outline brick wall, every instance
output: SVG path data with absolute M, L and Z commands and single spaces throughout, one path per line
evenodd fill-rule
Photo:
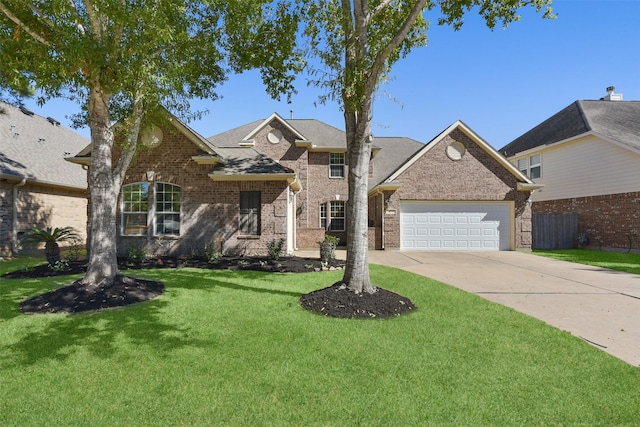
M 213 181 L 208 175 L 212 165 L 199 165 L 190 158 L 200 150 L 182 135 L 171 129 L 165 129 L 163 143 L 155 149 L 143 149 L 138 153 L 134 162 L 129 169 L 124 184 L 147 181 L 147 171 L 155 171 L 154 182 L 162 182 L 181 186 L 181 228 L 179 237 L 127 236 L 120 236 L 121 217 L 118 213 L 118 253 L 124 257 L 130 244 L 145 244 L 149 253 L 155 255 L 170 254 L 174 255 L 198 253 L 202 254 L 206 243 L 219 236 L 223 242 L 223 253 L 230 254 L 263 255 L 267 253 L 266 244 L 273 239 L 286 238 L 287 181 L 235 181 L 227 182 Z M 240 191 L 261 191 L 261 236 L 242 237 L 238 235 Z M 153 186 L 149 185 L 150 201 L 153 201 Z
M 317 229 L 320 225 L 319 215 L 320 205 L 336 200 L 336 194 L 342 202 L 348 200 L 348 185 L 347 181 L 348 165 L 345 165 L 345 173 L 344 178 L 329 178 L 329 152 L 310 152 L 305 148 L 299 148 L 295 146 L 296 136 L 287 129 L 278 121 L 274 120 L 254 136 L 256 150 L 278 161 L 283 165 L 292 169 L 296 172 L 303 189 L 297 194 L 297 224 L 298 234 L 297 239 L 299 248 L 306 247 L 307 242 L 304 235 L 299 234 L 305 229 Z M 283 139 L 278 143 L 270 143 L 267 137 L 272 128 L 282 131 Z M 329 232 L 340 239 L 341 244 L 346 244 L 346 232 Z
M 83 242 L 86 236 L 86 191 L 48 186 L 29 182 L 25 185 L 18 188 L 17 206 L 18 214 L 16 220 L 16 226 L 19 236 L 25 231 L 31 228 L 60 227 L 70 226 L 75 228 Z M 13 187 L 17 182 L 2 180 L 0 184 L 0 256 L 11 256 L 12 244 L 13 210 Z M 20 241 L 17 245 L 20 249 Z M 60 245 L 65 246 L 67 242 Z
M 10 256 L 12 253 L 12 220 L 13 192 L 12 190 L 14 183 L 4 179 L 0 179 L 0 256 Z
M 385 239 L 385 248 L 400 248 L 400 208 L 399 204 L 401 200 L 457 201 L 513 201 L 515 205 L 515 248 L 531 248 L 531 212 L 526 203 L 530 193 L 516 191 L 517 179 L 484 150 L 459 130 L 455 130 L 440 141 L 403 173 L 397 180 L 402 186 L 393 194 L 394 205 L 386 211 L 384 219 Z M 466 149 L 465 155 L 458 161 L 451 160 L 446 154 L 446 146 L 455 140 L 463 143 Z M 388 198 L 389 192 L 385 196 L 385 202 Z
M 536 202 L 532 205 L 534 213 L 542 214 L 559 213 L 578 213 L 578 234 L 588 234 L 591 245 L 595 247 L 601 246 L 611 248 L 629 248 L 629 235 L 635 233 L 636 243 L 640 237 L 640 192 L 627 193 Z

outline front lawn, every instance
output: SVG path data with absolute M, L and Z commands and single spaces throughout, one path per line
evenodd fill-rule
M 580 249 L 574 249 L 570 250 L 533 250 L 534 254 L 571 262 L 589 265 L 615 270 L 636 274 L 640 274 L 640 254 Z
M 167 291 L 155 300 L 131 307 L 84 314 L 23 315 L 16 307 L 22 299 L 70 283 L 77 275 L 37 279 L 0 279 L 0 410 L 3 425 L 91 426 L 196 425 L 254 426 L 261 425 L 349 426 L 368 425 L 635 425 L 640 417 L 640 369 L 631 366 L 560 330 L 474 295 L 411 273 L 379 266 L 370 267 L 373 282 L 409 298 L 418 306 L 412 314 L 385 320 L 350 320 L 320 317 L 299 307 L 300 295 L 330 285 L 341 278 L 341 271 L 293 274 L 188 269 L 136 270 L 136 276 L 164 281 Z

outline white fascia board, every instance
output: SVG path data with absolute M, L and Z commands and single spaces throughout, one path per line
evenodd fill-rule
M 295 173 L 265 174 L 232 174 L 218 173 L 214 172 L 207 175 L 214 181 L 286 181 L 295 192 L 300 191 L 302 187 Z
M 171 115 L 169 119 L 170 123 L 184 135 L 199 148 L 205 152 L 209 153 L 213 153 L 212 149 L 209 145 L 205 138 L 201 136 L 177 118 L 175 116 Z
M 347 153 L 347 147 L 319 147 L 308 140 L 297 140 L 293 143 L 299 148 L 305 148 L 311 152 L 320 152 L 341 153 Z
M 385 183 L 391 182 L 395 180 L 433 147 L 439 143 L 454 130 L 458 128 L 469 137 L 473 141 L 517 178 L 521 182 L 533 184 L 531 180 L 523 174 L 512 164 L 508 160 L 492 147 L 482 138 L 463 122 L 458 120 L 442 132 L 435 138 L 428 143 L 422 148 L 410 159 L 388 178 L 385 181 Z
M 195 155 L 190 158 L 193 160 L 198 164 L 201 165 L 215 165 L 219 164 L 224 163 L 222 159 L 216 155 Z
M 530 184 L 535 184 L 505 157 L 502 155 L 482 138 L 478 135 L 462 121 L 458 121 L 460 128 L 463 132 L 480 146 L 492 157 L 515 176 L 520 182 Z
M 380 184 L 379 184 L 372 189 L 368 192 L 368 197 L 370 197 L 376 194 L 381 193 L 385 191 L 397 191 L 401 186 L 399 183 L 395 182 L 384 182 Z
M 544 187 L 546 185 L 542 184 L 530 183 L 526 183 L 518 182 L 517 185 L 517 190 L 520 191 L 531 191 L 538 190 Z
M 564 144 L 567 144 L 573 142 L 592 136 L 601 140 L 612 144 L 637 154 L 640 153 L 640 150 L 635 149 L 629 145 L 623 144 L 597 132 L 589 131 L 551 144 L 540 145 L 527 150 L 516 153 L 508 158 L 511 159 L 528 156 L 538 153 L 550 148 L 554 148 Z
M 252 140 L 257 132 L 274 120 L 278 120 L 283 126 L 294 134 L 297 138 L 301 139 L 305 139 L 304 135 L 303 135 L 294 128 L 285 120 L 281 116 L 274 112 L 266 119 L 262 122 L 246 136 L 241 140 L 244 141 Z
M 91 162 L 91 158 L 90 156 L 78 157 L 80 156 L 75 156 L 73 157 L 68 157 L 63 159 L 66 161 L 76 164 L 90 166 Z

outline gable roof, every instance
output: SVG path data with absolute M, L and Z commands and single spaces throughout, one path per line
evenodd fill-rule
M 640 101 L 615 101 L 600 100 L 596 101 L 577 101 L 573 103 L 500 149 L 501 153 L 508 157 L 541 146 L 545 146 L 574 139 L 578 137 L 593 134 L 618 145 L 636 151 L 640 151 Z
M 393 188 L 394 182 L 400 175 L 453 131 L 458 129 L 464 133 L 475 143 L 485 151 L 508 171 L 518 179 L 518 190 L 531 190 L 543 187 L 543 185 L 536 184 L 528 178 L 504 157 L 494 149 L 482 138 L 463 122 L 458 120 L 447 128 L 426 144 L 425 144 L 392 171 L 384 178 L 377 183 L 372 182 L 368 189 L 370 194 L 378 190 L 386 187 Z M 384 150 L 381 150 L 381 155 Z
M 339 151 L 346 151 L 346 139 L 345 132 L 325 123 L 315 119 L 291 119 L 287 120 L 283 118 L 276 113 L 274 113 L 266 119 L 255 121 L 210 137 L 207 140 L 216 147 L 236 147 L 252 143 L 253 137 L 265 126 L 276 120 L 293 133 L 296 138 L 296 145 L 306 147 L 312 151 L 332 150 Z
M 50 117 L 45 118 L 34 113 L 23 107 L 19 108 L 5 103 L 0 102 L 0 107 L 4 112 L 0 117 L 0 176 L 17 179 L 25 178 L 29 181 L 52 185 L 81 189 L 87 189 L 87 179 L 86 172 L 76 166 L 66 162 L 65 158 L 71 156 L 79 151 L 87 145 L 89 141 L 77 133 L 63 126 L 56 120 Z
M 186 124 L 173 115 L 168 110 L 164 110 L 168 117 L 168 122 L 173 125 L 176 129 L 184 135 L 200 149 L 200 150 L 208 155 L 215 155 L 213 148 L 207 140 Z M 90 141 L 84 148 L 71 157 L 67 158 L 68 162 L 79 164 L 90 165 L 91 157 L 92 144 Z
M 379 153 L 374 157 L 373 176 L 369 178 L 369 189 L 373 188 L 380 184 L 422 148 L 425 146 L 423 143 L 406 137 L 375 137 L 374 142 L 380 149 Z

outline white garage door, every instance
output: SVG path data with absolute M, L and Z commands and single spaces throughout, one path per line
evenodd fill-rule
M 406 250 L 511 250 L 511 202 L 468 203 L 446 202 L 402 202 L 400 207 L 401 223 L 401 249 Z

